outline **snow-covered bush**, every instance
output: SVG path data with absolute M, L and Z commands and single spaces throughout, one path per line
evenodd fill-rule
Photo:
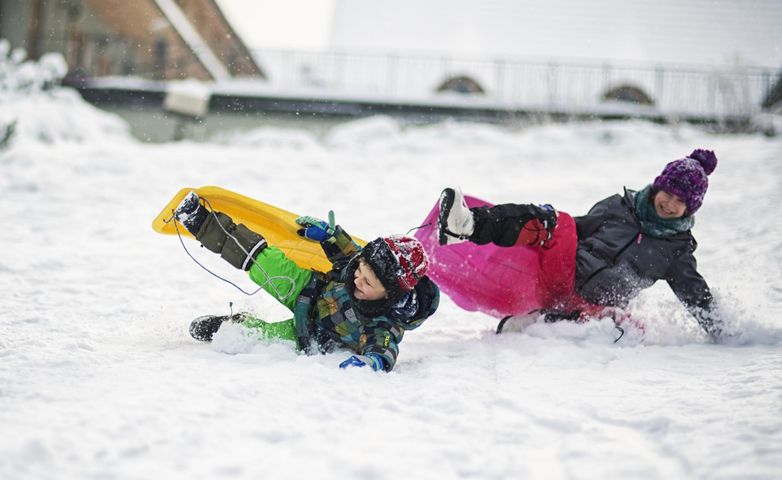
M 42 56 L 38 62 L 26 61 L 26 53 L 21 49 L 11 50 L 9 42 L 4 39 L 0 39 L 0 100 L 4 100 L 10 97 L 20 95 L 28 95 L 52 89 L 58 87 L 61 80 L 67 72 L 67 64 L 60 53 L 48 53 Z
M 99 110 L 86 103 L 73 89 L 61 87 L 61 80 L 67 72 L 67 64 L 60 53 L 47 53 L 37 61 L 27 59 L 23 49 L 11 49 L 8 40 L 0 39 L 0 149 L 25 141 L 52 143 L 63 141 L 79 142 L 94 141 L 115 141 L 119 139 L 130 139 L 128 125 L 118 117 Z

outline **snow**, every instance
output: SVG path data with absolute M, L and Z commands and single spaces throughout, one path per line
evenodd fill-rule
M 19 126 L 0 156 L 0 243 L 0 479 L 272 478 L 375 479 L 424 478 L 643 478 L 777 478 L 782 470 L 782 338 L 781 225 L 776 214 L 780 200 L 782 140 L 755 135 L 716 136 L 688 126 L 662 126 L 637 121 L 548 124 L 511 129 L 479 124 L 447 122 L 428 126 L 404 126 L 384 116 L 343 124 L 319 134 L 306 124 L 299 129 L 266 128 L 195 143 L 142 144 L 132 139 L 122 121 L 82 103 L 70 90 L 55 90 L 3 96 L 1 112 Z M 614 345 L 616 332 L 607 320 L 584 324 L 534 324 L 522 333 L 492 334 L 497 319 L 461 310 L 445 297 L 436 315 L 403 339 L 397 369 L 388 374 L 336 368 L 347 353 L 302 357 L 284 344 L 266 344 L 247 336 L 240 326 L 223 327 L 211 345 L 195 342 L 186 331 L 190 320 L 203 314 L 250 310 L 273 322 L 291 315 L 262 292 L 250 298 L 205 273 L 188 258 L 176 238 L 153 233 L 149 223 L 176 191 L 184 186 L 219 185 L 299 213 L 322 216 L 334 208 L 338 223 L 362 239 L 407 231 L 421 222 L 444 186 L 460 186 L 465 192 L 497 202 L 546 202 L 577 215 L 603 197 L 650 182 L 667 162 L 700 147 L 714 149 L 720 160 L 696 223 L 699 268 L 718 296 L 738 337 L 729 345 L 710 344 L 665 285 L 655 285 L 634 302 L 634 311 L 647 327 L 643 337 L 635 330 Z M 188 249 L 212 270 L 250 289 L 250 280 L 189 240 Z

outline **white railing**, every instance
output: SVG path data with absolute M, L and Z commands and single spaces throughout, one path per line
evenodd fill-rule
M 321 89 L 325 92 L 368 96 L 397 101 L 411 100 L 424 101 L 436 98 L 439 87 L 450 78 L 463 76 L 473 80 L 484 92 L 479 98 L 511 108 L 582 112 L 605 107 L 604 95 L 611 90 L 623 86 L 632 87 L 644 93 L 653 103 L 646 109 L 666 115 L 681 115 L 718 117 L 745 116 L 758 112 L 773 87 L 781 78 L 778 70 L 740 66 L 724 67 L 601 64 L 468 59 L 444 56 L 422 56 L 359 54 L 336 52 L 321 53 L 265 50 L 252 52 L 271 84 L 283 88 Z

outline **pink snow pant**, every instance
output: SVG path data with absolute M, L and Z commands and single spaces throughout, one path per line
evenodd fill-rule
M 589 303 L 576 293 L 575 288 L 577 233 L 575 221 L 568 213 L 559 212 L 556 229 L 551 240 L 547 241 L 543 247 L 532 247 L 538 249 L 538 270 L 537 295 L 543 309 L 567 312 L 580 311 L 586 314 L 598 313 L 603 307 Z

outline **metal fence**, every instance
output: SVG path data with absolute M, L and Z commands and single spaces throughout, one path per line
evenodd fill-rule
M 268 74 L 269 82 L 282 88 L 322 89 L 327 92 L 376 97 L 399 101 L 431 101 L 447 81 L 459 77 L 468 79 L 485 93 L 479 96 L 488 102 L 512 108 L 583 112 L 607 107 L 611 91 L 630 87 L 652 101 L 645 111 L 656 111 L 665 115 L 684 115 L 718 117 L 745 116 L 758 112 L 780 77 L 780 72 L 769 69 L 740 66 L 720 67 L 619 65 L 608 63 L 573 63 L 512 60 L 486 60 L 439 56 L 378 55 L 335 52 L 315 53 L 284 51 L 254 51 L 255 57 Z

